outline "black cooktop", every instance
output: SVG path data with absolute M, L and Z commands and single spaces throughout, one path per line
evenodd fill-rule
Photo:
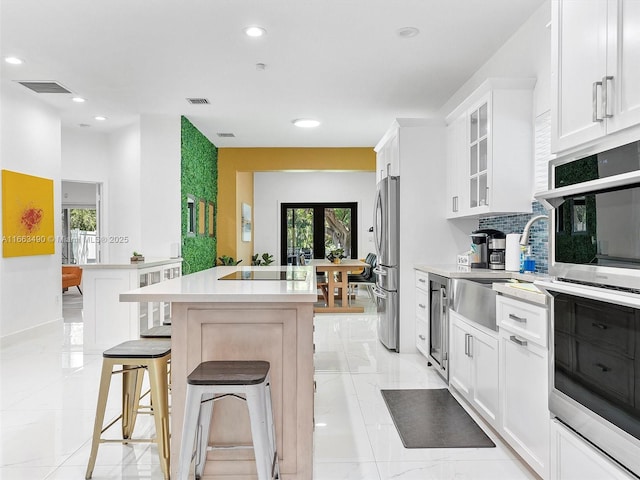
M 267 270 L 256 270 L 244 271 L 236 271 L 219 278 L 219 280 L 261 280 L 284 281 L 302 281 L 306 280 L 307 271 L 295 271 L 289 270 L 285 271 Z

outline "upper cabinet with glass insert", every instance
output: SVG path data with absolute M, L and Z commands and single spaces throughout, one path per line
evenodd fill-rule
M 532 95 L 535 79 L 511 79 L 493 78 L 486 81 L 447 117 L 447 218 L 469 217 L 522 212 L 531 212 L 533 197 L 533 102 Z

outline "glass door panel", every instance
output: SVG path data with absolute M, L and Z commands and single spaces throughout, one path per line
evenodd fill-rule
M 470 142 L 473 143 L 477 141 L 478 137 L 478 111 L 476 110 L 471 114 L 470 121 Z
M 473 177 L 470 181 L 470 207 L 473 208 L 478 206 L 478 179 L 477 177 Z
M 287 238 L 286 265 L 298 265 L 301 261 L 301 257 L 304 256 L 305 260 L 313 258 L 314 232 L 314 212 L 313 208 L 287 208 L 286 213 Z
M 297 265 L 303 262 L 306 263 L 312 259 L 319 259 L 326 258 L 330 251 L 341 247 L 344 251 L 343 255 L 352 258 L 357 258 L 357 230 L 353 227 L 357 225 L 357 203 L 293 203 L 281 205 L 281 265 Z
M 479 182 L 478 192 L 479 198 L 479 206 L 483 206 L 488 204 L 488 200 L 487 195 L 488 191 L 487 184 L 487 176 L 486 172 L 478 176 Z
M 351 235 L 352 230 L 351 221 L 351 208 L 324 208 L 325 228 L 325 251 L 329 252 L 337 248 L 342 248 L 344 251 L 344 256 L 348 258 L 352 258 Z
M 479 109 L 479 138 L 487 136 L 488 130 L 488 104 L 484 103 Z
M 478 172 L 482 172 L 487 170 L 487 138 L 483 138 L 479 144 L 479 157 L 478 161 L 479 165 Z
M 477 144 L 475 144 L 470 147 L 470 154 L 469 158 L 470 162 L 470 175 L 474 175 L 478 173 L 478 148 Z

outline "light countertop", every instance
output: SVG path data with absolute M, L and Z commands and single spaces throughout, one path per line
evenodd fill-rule
M 546 275 L 540 274 L 514 272 L 502 270 L 480 269 L 472 269 L 468 267 L 455 264 L 444 264 L 440 265 L 415 265 L 414 269 L 427 273 L 431 273 L 448 278 L 463 278 L 472 279 L 476 278 L 491 279 L 497 280 L 493 285 L 493 289 L 502 294 L 516 298 L 543 305 L 547 305 L 547 296 L 531 284 L 536 280 L 550 278 Z M 516 280 L 523 283 L 507 283 L 508 280 Z
M 76 265 L 88 270 L 111 269 L 141 269 L 154 267 L 174 263 L 182 263 L 182 258 L 178 257 L 176 258 L 151 258 L 147 259 L 143 262 L 137 262 L 133 263 L 129 262 L 113 263 L 99 263 Z
M 125 302 L 251 302 L 307 302 L 312 303 L 317 301 L 317 295 L 316 276 L 312 266 L 272 266 L 260 267 L 220 266 L 137 289 L 120 294 L 120 301 Z M 236 271 L 245 272 L 257 271 L 296 272 L 306 272 L 305 280 L 221 280 L 220 278 Z

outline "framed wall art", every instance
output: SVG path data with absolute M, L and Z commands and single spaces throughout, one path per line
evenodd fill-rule
M 24 174 L 2 169 L 3 257 L 12 257 L 55 254 L 53 180 Z

